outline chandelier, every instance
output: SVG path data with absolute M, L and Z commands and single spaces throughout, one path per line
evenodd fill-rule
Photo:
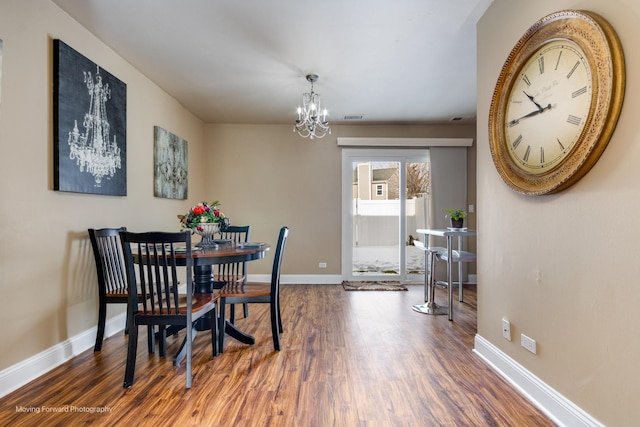
M 320 78 L 315 74 L 308 74 L 305 79 L 311 84 L 311 93 L 303 93 L 303 106 L 297 108 L 297 118 L 293 130 L 303 137 L 312 139 L 317 138 L 323 138 L 326 134 L 331 132 L 327 118 L 328 113 L 326 109 L 321 107 L 319 94 L 315 93 L 313 89 L 313 84 Z
M 116 142 L 116 135 L 110 142 L 110 125 L 106 113 L 106 103 L 112 94 L 109 85 L 103 83 L 98 69 L 94 80 L 90 72 L 83 72 L 86 86 L 89 94 L 90 102 L 89 109 L 83 120 L 84 133 L 80 133 L 77 120 L 74 120 L 74 128 L 69 133 L 70 158 L 75 161 L 81 172 L 85 170 L 93 175 L 96 187 L 100 187 L 103 177 L 112 178 L 115 174 L 117 169 L 121 169 L 121 151 Z

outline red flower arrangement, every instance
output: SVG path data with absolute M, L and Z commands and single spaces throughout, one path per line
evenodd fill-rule
M 219 223 L 222 227 L 227 221 L 226 217 L 219 208 L 219 202 L 217 201 L 210 203 L 204 201 L 194 206 L 188 211 L 186 215 L 179 215 L 177 216 L 180 220 L 182 231 L 189 229 L 200 231 L 204 229 L 200 224 L 209 223 Z

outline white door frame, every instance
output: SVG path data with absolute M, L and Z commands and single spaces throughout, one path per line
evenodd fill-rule
M 354 161 L 400 162 L 400 222 L 399 236 L 406 236 L 406 163 L 411 162 L 429 162 L 428 148 L 424 147 L 418 149 L 388 148 L 366 148 L 342 149 L 342 261 L 342 280 L 363 280 L 363 276 L 353 276 L 353 243 L 352 180 L 352 165 Z M 366 276 L 366 280 L 403 280 L 406 275 L 406 251 L 400 249 L 400 275 L 392 275 Z

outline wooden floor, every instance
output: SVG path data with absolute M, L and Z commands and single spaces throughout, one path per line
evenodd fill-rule
M 553 426 L 552 422 L 488 367 L 471 351 L 476 330 L 475 290 L 472 286 L 465 294 L 465 304 L 455 303 L 454 322 L 448 321 L 446 316 L 431 316 L 413 312 L 410 305 L 422 302 L 423 287 L 411 284 L 408 292 L 347 292 L 339 285 L 287 285 L 282 288 L 282 308 L 285 331 L 280 352 L 273 351 L 266 306 L 252 305 L 249 318 L 237 320 L 238 326 L 257 337 L 255 346 L 243 345 L 232 339 L 227 339 L 225 353 L 212 359 L 209 335 L 202 333 L 196 337 L 193 389 L 185 390 L 184 365 L 174 369 L 170 359 L 147 354 L 146 333 L 141 329 L 136 381 L 131 389 L 122 388 L 126 353 L 126 337 L 120 333 L 106 340 L 100 354 L 90 349 L 47 374 L 0 400 L 0 426 L 149 425 L 206 426 Z M 170 339 L 170 352 L 175 352 L 179 340 Z M 445 302 L 444 290 L 438 289 L 436 299 Z

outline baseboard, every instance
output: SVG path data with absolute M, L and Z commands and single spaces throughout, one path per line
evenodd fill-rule
M 569 400 L 560 394 L 481 336 L 476 334 L 474 352 L 480 357 L 493 369 L 503 377 L 530 401 L 560 426 L 579 426 L 602 427 L 603 425 Z
M 21 387 L 88 349 L 93 348 L 97 332 L 97 326 L 76 335 L 63 342 L 5 369 L 0 372 L 0 398 L 5 396 Z M 113 335 L 124 330 L 126 313 L 122 313 L 106 320 L 105 329 L 105 338 Z
M 342 284 L 342 275 L 281 275 L 281 284 Z M 250 274 L 246 277 L 249 282 L 268 282 L 272 279 L 270 274 L 258 274 L 254 275 Z

